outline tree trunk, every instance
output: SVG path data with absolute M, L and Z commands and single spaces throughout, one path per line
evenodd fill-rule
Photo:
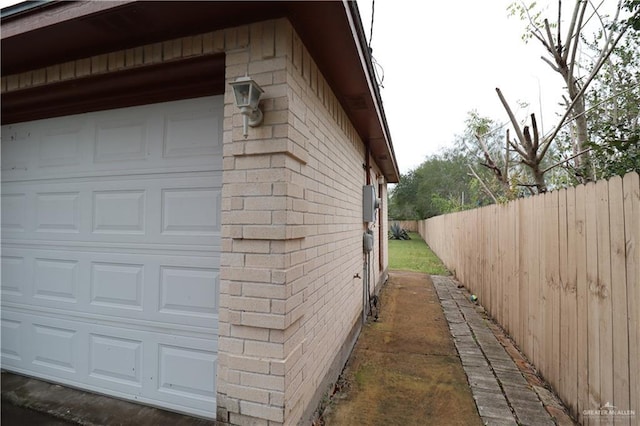
M 574 104 L 572 114 L 574 118 L 575 132 L 575 140 L 573 144 L 573 154 L 577 154 L 584 151 L 589 138 L 587 120 L 585 112 L 585 98 L 578 85 L 575 81 L 573 77 L 563 73 L 568 89 L 571 101 L 576 101 Z M 575 166 L 578 168 L 588 165 L 588 153 L 585 152 L 575 158 Z M 590 174 L 588 170 L 585 170 L 586 174 L 585 178 Z
M 544 177 L 544 171 L 540 170 L 539 164 L 536 164 L 535 167 L 531 167 L 532 172 L 536 186 L 536 188 L 539 194 L 547 192 L 547 189 Z

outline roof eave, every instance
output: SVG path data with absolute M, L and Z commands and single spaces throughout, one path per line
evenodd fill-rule
M 381 94 L 377 82 L 370 50 L 365 35 L 356 1 L 348 0 L 342 0 L 348 14 L 353 36 L 357 43 L 359 57 L 364 70 L 366 70 L 367 85 L 374 102 L 376 114 L 380 124 L 386 150 L 389 154 L 389 159 L 393 166 L 393 176 L 387 176 L 387 181 L 391 183 L 398 183 L 400 175 L 391 139 L 390 131 L 388 125 L 385 114 Z
M 2 10 L 2 66 L 4 75 L 18 73 L 89 56 L 132 47 L 134 43 L 145 44 L 188 35 L 188 31 L 210 31 L 284 16 L 292 23 L 340 102 L 352 123 L 388 182 L 399 182 L 399 173 L 373 65 L 356 2 L 352 0 L 333 1 L 215 2 L 141 2 L 126 0 L 103 2 L 86 1 L 66 2 L 45 0 L 37 2 L 24 2 Z M 154 24 L 153 28 L 135 26 L 135 20 L 144 19 L 145 14 Z M 103 30 L 113 24 L 120 31 L 86 33 L 86 28 Z M 120 15 L 135 11 L 131 19 L 121 20 Z M 180 15 L 173 12 L 173 7 L 180 7 Z M 77 31 L 83 31 L 83 37 L 76 37 Z

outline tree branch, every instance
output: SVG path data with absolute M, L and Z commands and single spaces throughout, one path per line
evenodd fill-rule
M 469 164 L 468 166 L 471 171 L 476 179 L 479 181 L 487 193 L 493 200 L 495 204 L 498 204 L 497 198 L 495 196 L 489 189 L 482 179 L 479 177 L 471 165 Z
M 588 148 L 567 158 L 548 167 L 544 170 L 542 172 L 543 174 L 552 169 L 575 158 L 591 150 L 591 148 Z
M 508 186 L 508 182 L 502 173 L 502 170 L 497 166 L 481 136 L 476 133 L 475 136 L 479 143 L 483 152 L 485 157 L 486 163 L 479 163 L 491 170 L 496 177 L 503 185 Z
M 534 155 L 536 152 L 537 154 L 537 152 L 539 145 L 539 133 L 536 120 L 535 118 L 535 114 L 531 114 L 532 127 L 533 131 L 533 146 L 532 146 Z
M 545 57 L 541 55 L 541 59 L 545 62 L 556 72 L 560 73 L 560 68 L 559 68 L 551 61 Z
M 562 48 L 561 35 L 561 19 L 562 1 L 558 0 L 558 10 L 557 31 L 557 44 L 560 56 L 562 57 L 563 52 Z
M 533 31 L 531 32 L 534 37 L 543 44 L 543 45 L 550 53 L 554 53 L 552 51 L 552 48 L 548 45 L 546 40 L 540 35 L 536 32 Z
M 532 35 L 540 41 L 543 45 L 549 49 L 543 36 L 536 24 L 533 20 L 529 12 L 529 10 L 524 3 L 525 2 L 521 2 L 522 4 L 522 8 L 525 12 L 527 16 L 531 30 L 530 30 Z
M 517 136 L 518 140 L 522 143 L 524 137 L 519 125 L 511 109 L 499 88 L 496 88 L 496 91 L 502 104 L 506 111 L 513 126 Z
M 545 29 L 547 36 L 549 40 L 549 43 L 552 48 L 551 52 L 554 57 L 555 61 L 559 63 L 561 62 L 561 57 L 559 54 L 557 46 L 555 46 L 549 23 L 547 19 L 544 20 Z
M 528 126 L 525 126 L 523 130 L 524 139 L 523 144 L 526 150 L 527 150 L 528 156 L 531 154 L 532 148 L 532 141 Z
M 513 141 L 509 140 L 508 142 L 511 147 L 522 157 L 526 157 L 526 153 L 520 149 L 520 147 L 516 145 Z
M 573 84 L 573 73 L 575 62 L 575 58 L 577 53 L 579 40 L 579 33 L 582 28 L 582 23 L 585 11 L 586 11 L 587 1 L 583 0 L 582 4 L 583 4 L 582 10 L 580 11 L 580 15 L 578 23 L 578 32 L 576 32 L 573 44 L 573 48 L 571 54 L 571 59 L 569 63 L 569 71 L 567 79 L 567 84 Z M 576 7 L 578 10 L 580 3 Z
M 571 51 L 572 42 L 577 38 L 574 34 L 575 25 L 579 9 L 579 7 L 574 7 L 574 9 L 571 22 L 568 31 L 567 30 L 566 45 L 562 57 L 565 63 L 568 57 L 570 49 Z M 559 11 L 559 23 L 560 21 L 560 9 Z
M 509 170 L 509 129 L 506 129 L 506 133 L 505 154 L 505 161 L 504 159 L 505 167 L 504 173 L 505 179 L 508 183 L 509 181 L 509 176 L 508 178 Z

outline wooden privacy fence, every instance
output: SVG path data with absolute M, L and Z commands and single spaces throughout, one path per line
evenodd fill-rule
M 474 293 L 491 316 L 502 325 L 582 424 L 640 424 L 640 182 L 637 172 L 623 176 L 518 200 L 502 205 L 496 205 L 431 218 L 419 223 L 419 232 L 428 244 L 462 283 Z M 616 415 L 602 416 L 601 410 L 615 411 Z

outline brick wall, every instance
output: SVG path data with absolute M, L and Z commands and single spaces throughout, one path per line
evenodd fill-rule
M 360 319 L 362 308 L 363 269 L 362 234 L 365 229 L 362 219 L 362 187 L 365 183 L 365 148 L 330 88 L 290 24 L 284 20 L 251 25 L 247 49 L 227 50 L 227 82 L 247 73 L 265 89 L 262 105 L 265 116 L 264 125 L 250 130 L 246 140 L 242 135 L 242 118 L 227 92 L 224 120 L 232 125 L 225 127 L 223 210 L 223 239 L 219 382 L 220 417 L 239 424 L 293 424 L 307 420 L 332 378 L 328 374 Z M 384 269 L 380 266 L 378 249 L 373 253 L 371 271 L 374 284 L 386 274 L 386 241 L 384 237 L 383 255 Z M 374 166 L 371 172 L 372 183 L 377 186 L 377 170 Z M 378 240 L 379 230 L 375 223 L 373 232 Z M 386 237 L 386 212 L 382 220 Z

